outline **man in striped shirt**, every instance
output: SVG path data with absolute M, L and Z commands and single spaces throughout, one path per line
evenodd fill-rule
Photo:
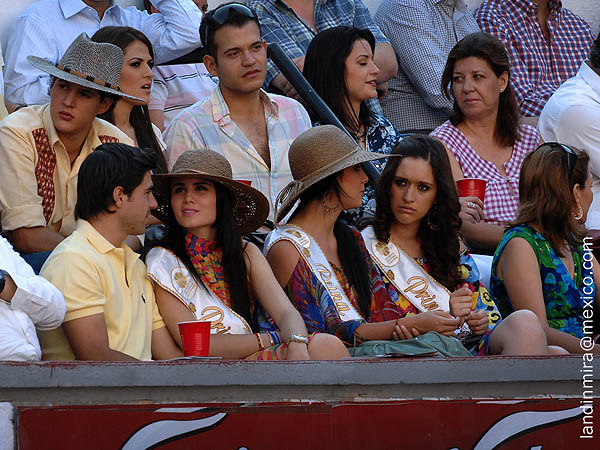
M 308 114 L 298 102 L 290 98 L 266 93 L 261 88 L 265 80 L 267 69 L 266 43 L 261 39 L 259 23 L 254 12 L 242 4 L 234 3 L 221 6 L 206 14 L 200 29 L 202 41 L 208 53 L 204 58 L 204 62 L 211 75 L 219 77 L 219 83 L 209 98 L 182 111 L 171 123 L 165 131 L 168 162 L 171 167 L 183 152 L 190 149 L 207 148 L 226 156 L 232 167 L 234 179 L 250 181 L 253 187 L 262 192 L 270 201 L 270 220 L 274 218 L 277 194 L 293 179 L 288 160 L 288 149 L 294 139 L 311 126 Z

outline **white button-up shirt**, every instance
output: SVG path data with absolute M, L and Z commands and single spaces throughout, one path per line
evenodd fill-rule
M 591 161 L 589 167 L 592 174 L 592 183 L 593 201 L 588 212 L 586 228 L 600 231 L 600 76 L 585 61 L 581 66 L 576 76 L 568 80 L 555 91 L 546 104 L 542 112 L 537 126 L 542 138 L 546 142 L 557 142 L 571 146 L 585 152 Z
M 43 278 L 34 274 L 32 269 L 13 249 L 6 239 L 0 236 L 0 269 L 6 270 L 18 287 L 10 303 L 0 300 L 0 360 L 34 361 L 41 359 L 41 351 L 35 327 L 40 330 L 51 330 L 60 326 L 64 318 L 66 306 L 63 296 L 52 284 Z
M 99 29 L 108 26 L 129 26 L 143 32 L 153 44 L 156 63 L 166 62 L 187 53 L 200 45 L 199 30 L 201 19 L 201 12 L 192 0 L 152 0 L 153 4 L 162 14 L 149 14 L 134 7 L 124 8 L 114 4 L 107 9 L 101 20 L 96 11 L 81 0 L 38 0 L 26 9 L 14 22 L 9 33 L 5 50 L 5 100 L 18 105 L 44 104 L 49 101 L 49 75 L 38 70 L 26 60 L 26 56 L 33 55 L 52 61 L 58 62 L 68 47 L 78 35 L 85 31 L 90 37 Z

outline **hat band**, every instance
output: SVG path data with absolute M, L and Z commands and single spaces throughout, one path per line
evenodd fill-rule
M 56 63 L 55 67 L 70 74 L 74 75 L 81 78 L 99 85 L 105 87 L 118 91 L 121 91 L 120 86 L 112 84 L 108 82 L 98 79 L 94 77 L 75 70 L 68 67 L 66 67 L 59 63 Z

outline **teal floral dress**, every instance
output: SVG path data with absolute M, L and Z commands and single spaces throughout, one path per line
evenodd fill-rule
M 496 266 L 506 244 L 514 237 L 519 237 L 525 239 L 535 252 L 539 266 L 547 318 L 549 326 L 579 338 L 583 337 L 583 318 L 582 313 L 584 304 L 583 297 L 595 297 L 595 286 L 593 282 L 586 290 L 586 294 L 582 292 L 584 278 L 589 277 L 593 280 L 592 268 L 586 269 L 583 265 L 583 246 L 572 249 L 575 270 L 573 279 L 564 265 L 550 244 L 539 232 L 527 225 L 519 225 L 507 231 L 500 242 L 493 258 L 491 280 L 491 293 L 497 304 L 504 318 L 514 310 L 512 306 L 503 279 L 496 277 Z

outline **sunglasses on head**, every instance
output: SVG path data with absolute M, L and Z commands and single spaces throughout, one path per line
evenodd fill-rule
M 564 162 L 563 165 L 567 170 L 568 178 L 570 181 L 575 166 L 578 158 L 576 152 L 568 146 L 566 145 L 555 142 L 548 142 L 543 144 L 546 145 L 553 149 L 557 149 L 560 150 L 562 155 L 565 155 L 564 161 L 566 160 L 566 165 Z
M 244 5 L 236 3 L 228 4 L 217 7 L 213 12 L 208 14 L 203 20 L 208 20 L 207 25 L 205 28 L 203 45 L 207 46 L 208 36 L 209 23 L 214 27 L 219 27 L 229 20 L 231 12 L 232 10 L 239 14 L 246 17 L 258 20 L 253 10 Z

